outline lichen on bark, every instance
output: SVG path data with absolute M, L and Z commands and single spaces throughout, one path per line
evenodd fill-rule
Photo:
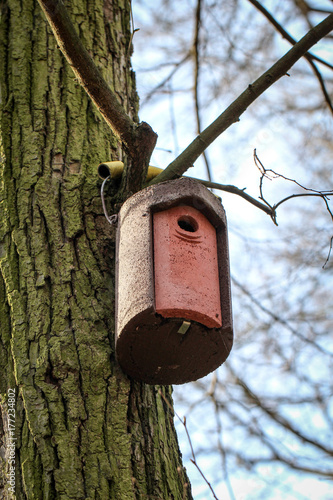
M 114 354 L 114 300 L 115 231 L 104 218 L 99 194 L 100 184 L 96 171 L 99 162 L 112 159 L 125 159 L 121 146 L 79 85 L 59 50 L 37 2 L 8 0 L 1 3 L 0 32 L 1 137 L 0 210 L 0 371 L 1 416 L 0 436 L 5 446 L 6 430 L 2 424 L 7 414 L 6 400 L 9 386 L 16 388 L 16 496 L 21 499 L 78 499 L 191 498 L 190 487 L 181 461 L 170 409 L 162 401 L 155 388 L 132 382 L 118 369 Z M 130 28 L 130 5 L 128 1 L 75 1 L 66 3 L 83 41 L 127 112 L 137 121 L 137 96 L 129 58 Z M 0 452 L 0 488 L 8 489 L 4 476 L 7 465 Z M 166 397 L 170 397 L 170 388 L 165 388 Z M 116 209 L 108 199 L 110 211 Z M 110 185 L 109 195 L 117 188 Z

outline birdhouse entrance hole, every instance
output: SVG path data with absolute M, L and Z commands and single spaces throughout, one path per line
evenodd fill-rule
M 191 232 L 196 232 L 198 229 L 198 225 L 196 221 L 196 220 L 191 217 L 187 216 L 183 216 L 178 219 L 178 224 L 180 228 L 186 231 Z

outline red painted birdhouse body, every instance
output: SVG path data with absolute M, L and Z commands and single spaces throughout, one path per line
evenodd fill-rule
M 210 328 L 222 326 L 221 315 L 220 292 L 217 251 L 216 231 L 214 227 L 204 215 L 194 208 L 185 205 L 154 213 L 153 220 L 155 303 L 156 312 L 165 317 L 178 317 L 196 321 Z

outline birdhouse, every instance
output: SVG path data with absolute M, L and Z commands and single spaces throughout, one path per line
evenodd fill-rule
M 116 286 L 116 352 L 119 363 L 124 371 L 133 378 L 151 384 L 179 384 L 195 380 L 208 374 L 222 364 L 230 353 L 233 340 L 228 247 L 226 216 L 220 200 L 200 183 L 187 177 L 150 186 L 138 192 L 126 201 L 120 211 L 118 220 Z

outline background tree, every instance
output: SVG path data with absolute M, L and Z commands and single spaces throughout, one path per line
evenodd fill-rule
M 166 400 L 160 398 L 156 389 L 128 381 L 115 366 L 113 355 L 113 295 L 114 232 L 102 216 L 95 166 L 106 158 L 123 159 L 127 167 L 120 186 L 112 186 L 114 197 L 109 212 L 116 212 L 125 198 L 141 187 L 156 137 L 145 124 L 137 126 L 136 96 L 129 62 L 132 34 L 129 29 L 130 5 L 105 2 L 92 5 L 77 1 L 67 6 L 83 43 L 93 57 L 112 92 L 107 87 L 87 58 L 75 60 L 71 51 L 72 33 L 66 20 L 61 14 L 61 2 L 42 1 L 58 36 L 58 43 L 76 72 L 77 82 L 58 51 L 37 5 L 28 1 L 23 8 L 10 1 L 3 4 L 1 50 L 4 72 L 2 78 L 2 99 L 3 175 L 1 254 L 3 332 L 2 337 L 3 395 L 11 384 L 21 390 L 17 405 L 18 453 L 18 491 L 28 498 L 74 498 L 191 497 L 180 460 L 168 402 L 170 391 L 166 387 Z M 202 45 L 202 2 L 198 2 L 194 9 L 195 29 L 189 52 L 183 56 L 184 62 L 193 59 L 195 69 L 194 90 L 197 130 L 201 131 L 199 94 L 200 52 Z M 267 86 L 259 79 L 227 113 L 228 119 L 222 116 L 215 134 L 228 127 Z M 315 30 L 299 55 L 294 50 L 273 74 L 272 82 L 282 76 L 299 57 L 332 28 L 328 20 L 325 33 Z M 260 408 L 259 400 L 231 365 L 230 372 L 237 386 Z M 199 153 L 192 150 L 192 156 L 173 165 L 166 175 L 170 177 L 183 173 Z M 78 85 L 78 81 L 86 88 L 115 133 L 111 133 Z M 221 404 L 215 377 L 209 394 L 218 415 Z M 248 291 L 247 296 L 264 307 L 257 294 Z M 237 408 L 236 416 L 243 427 L 248 423 Z M 238 5 L 232 4 L 229 20 L 233 20 Z M 8 420 L 4 409 L 3 426 L 7 431 Z M 247 21 L 246 13 L 240 15 L 244 25 Z M 247 458 L 247 464 L 256 463 L 253 457 Z M 231 455 L 242 456 L 235 447 Z M 163 2 L 163 8 L 170 7 L 170 2 Z M 225 458 L 225 448 L 221 445 L 220 450 Z

